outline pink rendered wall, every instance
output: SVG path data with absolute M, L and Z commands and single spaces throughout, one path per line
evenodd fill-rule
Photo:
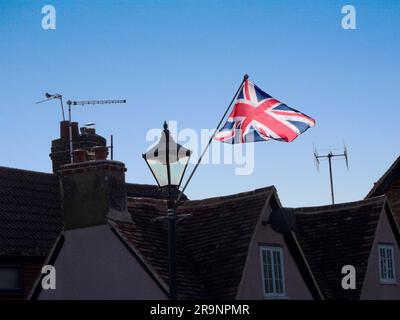
M 91 227 L 65 231 L 65 241 L 54 265 L 56 269 L 56 290 L 42 290 L 39 296 L 39 300 L 51 300 L 56 299 L 65 300 L 76 299 L 80 300 L 93 299 L 99 300 L 108 299 L 135 300 L 159 299 L 163 300 L 167 298 L 165 294 L 126 248 L 112 231 L 109 225 Z
M 294 260 L 286 246 L 283 236 L 273 231 L 270 225 L 262 225 L 261 220 L 260 220 L 256 228 L 255 235 L 250 246 L 249 253 L 240 287 L 238 292 L 237 299 L 246 299 L 257 300 L 264 299 L 262 277 L 260 249 L 260 246 L 265 245 L 273 245 L 282 247 L 283 251 L 285 283 L 285 297 L 281 297 L 278 299 L 286 299 L 309 300 L 313 298 L 307 287 L 300 273 Z
M 363 286 L 361 297 L 361 299 L 383 299 L 387 300 L 392 299 L 400 300 L 400 251 L 387 217 L 386 212 L 384 212 L 378 225 L 377 234 L 372 252 L 369 260 L 369 264 Z M 379 268 L 378 245 L 380 244 L 393 244 L 394 248 L 395 268 L 396 284 L 381 284 L 379 276 Z

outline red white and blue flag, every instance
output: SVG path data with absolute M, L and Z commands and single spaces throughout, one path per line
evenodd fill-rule
M 287 106 L 283 103 L 267 94 L 247 79 L 243 83 L 242 87 L 237 95 L 234 107 L 226 123 L 215 136 L 215 139 L 227 143 L 242 143 L 258 141 L 266 141 L 271 139 L 288 142 L 292 141 L 309 128 L 315 126 L 315 120 L 300 112 Z

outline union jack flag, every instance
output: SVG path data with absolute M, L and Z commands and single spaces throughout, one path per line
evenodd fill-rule
M 315 120 L 275 99 L 263 91 L 251 82 L 246 79 L 238 93 L 234 107 L 226 123 L 215 136 L 216 140 L 229 143 L 243 143 L 257 141 L 264 141 L 272 139 L 280 141 L 291 142 L 309 128 L 315 126 Z

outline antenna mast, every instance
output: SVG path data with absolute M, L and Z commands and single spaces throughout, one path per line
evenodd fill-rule
M 333 179 L 332 164 L 332 159 L 335 157 L 344 157 L 346 162 L 346 166 L 348 170 L 349 169 L 348 162 L 348 151 L 346 145 L 344 145 L 343 149 L 343 153 L 338 154 L 334 154 L 330 149 L 327 154 L 321 155 L 320 156 L 314 146 L 314 158 L 317 169 L 319 171 L 320 158 L 321 159 L 325 158 L 328 159 L 329 167 L 330 182 L 331 194 L 332 204 L 336 203 L 335 202 L 334 193 Z
M 109 104 L 126 103 L 126 99 L 122 100 L 94 100 L 78 101 L 74 101 L 68 100 L 67 103 L 68 107 L 69 127 L 69 135 L 70 155 L 70 162 L 73 163 L 73 150 L 72 131 L 72 124 L 71 126 L 72 119 L 71 121 L 72 117 L 71 107 L 74 106 L 92 105 L 103 104 Z

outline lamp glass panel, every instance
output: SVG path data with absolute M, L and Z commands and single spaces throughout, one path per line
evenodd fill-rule
M 161 187 L 168 186 L 168 170 L 167 165 L 157 160 L 151 160 L 147 160 L 150 167 L 158 183 Z M 180 182 L 184 173 L 185 168 L 190 157 L 184 157 L 173 163 L 170 163 L 170 171 L 171 185 L 177 186 Z

